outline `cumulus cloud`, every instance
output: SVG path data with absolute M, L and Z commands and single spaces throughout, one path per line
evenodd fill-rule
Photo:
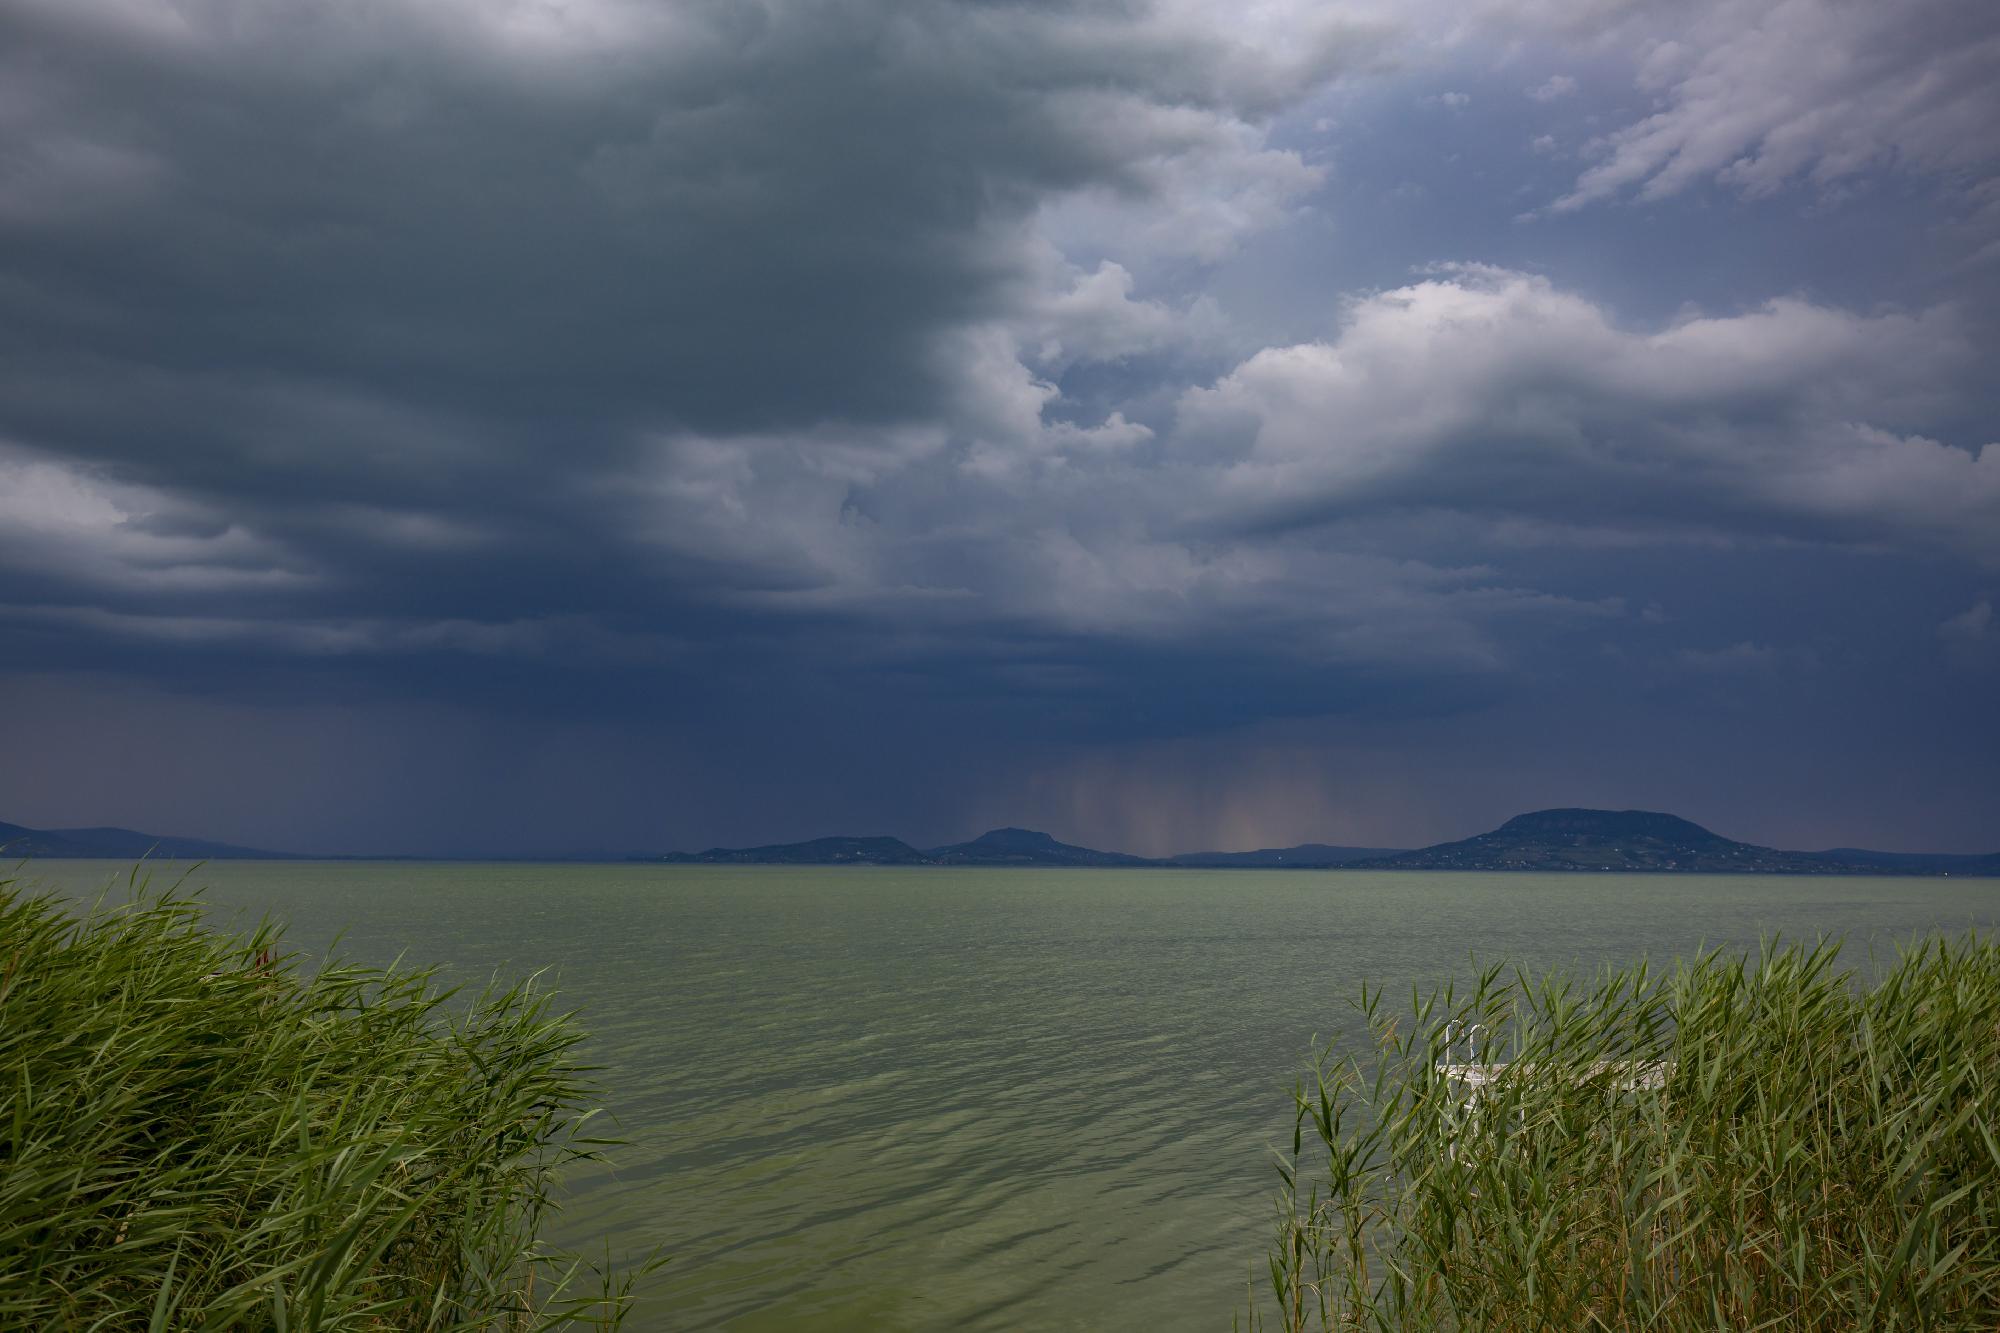
M 1324 169 L 1305 162 L 1295 150 L 1265 147 L 1259 129 L 1202 111 L 1179 116 L 1177 150 L 1167 155 L 1135 144 L 1128 175 L 1047 198 L 1035 225 L 1064 249 L 1081 253 L 1111 252 L 1136 259 L 1218 261 L 1232 255 L 1247 238 L 1276 227 L 1299 212 L 1302 198 L 1326 179 Z M 1080 118 L 1116 125 L 1126 108 L 1094 108 L 1079 107 Z
M 1070 268 L 1068 285 L 1051 281 L 1040 304 L 1021 322 L 1020 339 L 1024 356 L 1040 365 L 1060 367 L 1080 363 L 1120 362 L 1140 357 L 1177 352 L 1215 352 L 1229 340 L 1228 322 L 1215 302 L 1202 297 L 1175 309 L 1159 299 L 1134 299 L 1135 276 L 1120 263 L 1106 259 L 1092 273 Z
M 1233 526 L 1314 524 L 1389 506 L 1525 517 L 1587 531 L 1610 518 L 1632 532 L 1693 533 L 1943 548 L 1989 562 L 2000 561 L 2000 448 L 1963 449 L 1870 421 L 1921 415 L 1943 370 L 1965 363 L 1971 352 L 1951 311 L 1867 317 L 1788 298 L 1736 316 L 1689 316 L 1656 331 L 1624 329 L 1596 304 L 1535 275 L 1468 266 L 1355 302 L 1338 337 L 1259 352 L 1212 387 L 1191 391 L 1182 404 L 1181 456 L 1221 464 L 1212 516 Z
M 1572 76 L 1557 74 L 1527 90 L 1527 94 L 1532 100 L 1543 103 L 1553 102 L 1574 94 L 1579 86 Z

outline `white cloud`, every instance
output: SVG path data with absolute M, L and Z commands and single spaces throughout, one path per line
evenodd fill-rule
M 1527 90 L 1527 94 L 1532 100 L 1543 103 L 1549 103 L 1574 94 L 1578 88 L 1577 82 L 1572 76 L 1558 74 Z
M 1134 277 L 1123 265 L 1104 259 L 1092 273 L 1071 270 L 1074 279 L 1066 289 L 1053 282 L 1029 320 L 1024 336 L 1036 360 L 1043 363 L 1111 362 L 1177 347 L 1196 335 L 1184 315 L 1155 300 L 1133 300 Z M 1221 318 L 1212 303 L 1202 306 L 1202 317 L 1212 322 Z
M 1268 147 L 1263 128 L 1231 115 L 1195 107 L 1166 108 L 1093 92 L 1070 99 L 1063 112 L 1079 137 L 1100 142 L 1107 156 L 1126 164 L 1119 179 L 1048 197 L 1036 220 L 1037 231 L 1065 253 L 1101 254 L 1129 262 L 1160 258 L 1215 262 L 1230 256 L 1249 238 L 1295 217 L 1304 198 L 1325 180 L 1325 168 L 1309 164 L 1295 151 Z
M 1659 110 L 1604 137 L 1602 156 L 1553 207 L 1562 211 L 1629 194 L 1647 200 L 1669 197 L 1701 181 L 1715 181 L 1750 195 L 1766 195 L 1799 178 L 1825 188 L 1873 167 L 1988 175 L 2000 164 L 2000 82 L 2000 8 L 1981 0 L 1916 0 L 1894 5 L 1854 4 L 1831 0 L 1715 0 L 1695 6 L 1625 12 L 1598 29 L 1624 48 L 1644 50 L 1639 70 L 1642 89 L 1658 98 Z
M 1940 372 L 1963 364 L 1969 352 L 1950 312 L 1865 317 L 1788 298 L 1737 316 L 1690 317 L 1653 332 L 1622 329 L 1601 307 L 1533 275 L 1470 266 L 1355 302 L 1337 338 L 1261 351 L 1214 385 L 1185 396 L 1176 456 L 1221 467 L 1211 513 L 1233 523 L 1316 522 L 1387 506 L 1444 509 L 1592 528 L 1609 521 L 1633 534 L 1680 532 L 1946 549 L 2000 564 L 2000 446 L 1970 451 L 1866 421 L 1924 412 Z
M 110 591 L 213 592 L 295 586 L 315 576 L 306 562 L 277 543 L 219 515 L 216 511 L 157 488 L 116 481 L 109 476 L 16 446 L 0 445 L 0 567 L 30 570 L 87 587 Z

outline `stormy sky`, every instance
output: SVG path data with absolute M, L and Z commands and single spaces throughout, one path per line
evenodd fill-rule
M 1267 0 L 9 0 L 0 31 L 0 819 L 41 826 L 105 823 L 323 852 L 629 852 L 883 831 L 930 844 L 1011 822 L 1142 854 L 1318 841 L 1415 846 L 1559 803 L 1672 810 L 1752 842 L 2000 850 L 2000 9 L 1986 0 Z

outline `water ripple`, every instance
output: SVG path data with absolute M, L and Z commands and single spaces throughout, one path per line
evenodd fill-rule
M 1865 941 L 1937 926 L 1993 925 L 1999 911 L 1990 884 L 1938 881 L 1208 873 L 893 871 L 689 867 L 223 863 L 203 869 L 217 913 L 271 911 L 291 921 L 294 945 L 317 950 L 344 929 L 349 957 L 440 959 L 464 980 L 550 967 L 567 1001 L 582 1008 L 622 1137 L 613 1165 L 576 1172 L 556 1239 L 589 1244 L 609 1231 L 625 1257 L 663 1246 L 675 1259 L 651 1284 L 637 1329 L 1225 1328 L 1261 1262 L 1273 1187 L 1269 1146 L 1290 1140 L 1290 1082 L 1311 1041 L 1356 1030 L 1349 1002 L 1363 977 L 1398 993 L 1470 971 L 1472 956 L 1590 967 L 1603 960 L 1840 928 Z M 112 867 L 68 863 L 37 867 L 42 876 L 86 894 Z

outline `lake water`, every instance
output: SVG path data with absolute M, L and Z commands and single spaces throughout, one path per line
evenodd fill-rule
M 1917 933 L 2000 924 L 2000 880 L 1324 873 L 219 862 L 197 872 L 219 914 L 269 912 L 289 922 L 292 946 L 317 953 L 342 934 L 347 957 L 446 963 L 463 980 L 551 968 L 567 1002 L 582 1009 L 622 1137 L 615 1168 L 580 1177 L 556 1240 L 578 1244 L 610 1233 L 618 1255 L 663 1247 L 676 1257 L 649 1287 L 634 1329 L 1225 1329 L 1261 1273 L 1275 1186 L 1270 1147 L 1290 1137 L 1289 1083 L 1313 1041 L 1353 1032 L 1348 1003 L 1364 978 L 1398 994 L 1471 971 L 1471 958 L 1580 967 L 1759 939 L 1845 934 L 1853 960 Z M 29 877 L 82 894 L 130 867 L 44 861 Z

